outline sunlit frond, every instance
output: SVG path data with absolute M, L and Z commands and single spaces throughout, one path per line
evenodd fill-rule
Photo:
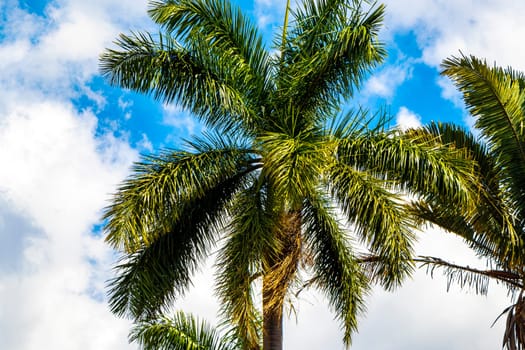
M 265 165 L 262 170 L 268 178 L 273 182 L 278 195 L 285 202 L 289 203 L 293 207 L 301 204 L 302 198 L 316 187 L 317 183 L 327 160 L 327 150 L 320 135 L 312 134 L 309 130 L 301 134 L 294 137 L 284 133 L 269 133 L 263 136 L 258 139 L 264 150 Z
M 295 14 L 295 27 L 289 33 L 286 41 L 288 46 L 284 54 L 284 66 L 279 73 L 279 84 L 283 95 L 281 99 L 289 100 L 301 107 L 301 114 L 311 114 L 311 118 L 324 118 L 338 108 L 342 99 L 352 96 L 354 89 L 359 87 L 361 82 L 374 66 L 383 60 L 385 53 L 381 43 L 376 39 L 383 18 L 384 6 L 371 7 L 368 12 L 364 12 L 361 6 L 361 2 L 355 1 L 349 5 L 347 1 L 326 1 L 304 1 Z
M 377 270 L 378 278 L 386 288 L 392 288 L 399 284 L 413 269 L 411 259 L 413 251 L 412 245 L 414 240 L 413 225 L 399 195 L 388 191 L 385 187 L 385 180 L 378 179 L 364 171 L 359 171 L 343 163 L 336 163 L 329 171 L 331 189 L 334 196 L 340 204 L 346 217 L 356 226 L 356 232 L 369 245 L 370 249 L 384 260 L 383 270 Z
M 523 73 L 495 66 L 491 67 L 485 61 L 472 56 L 462 56 L 449 58 L 442 63 L 443 74 L 451 78 L 458 88 L 463 94 L 464 100 L 471 114 L 475 119 L 475 126 L 489 143 L 490 151 L 497 155 L 499 166 L 504 169 L 507 177 L 503 178 L 501 185 L 505 187 L 510 198 L 520 212 L 520 217 L 525 217 L 525 158 L 525 111 L 524 107 L 525 99 L 524 77 Z
M 188 211 L 197 206 L 204 209 L 208 203 L 214 203 L 221 200 L 221 196 L 231 196 L 230 192 L 236 188 L 235 182 L 241 183 L 244 175 L 257 168 L 257 164 L 248 150 L 231 145 L 220 149 L 208 144 L 208 148 L 194 151 L 166 151 L 159 156 L 144 157 L 143 161 L 134 166 L 131 177 L 123 183 L 114 197 L 112 205 L 106 208 L 104 219 L 108 220 L 105 228 L 107 232 L 106 241 L 116 248 L 131 251 L 141 246 L 150 244 L 156 237 L 172 230 L 171 225 L 177 225 L 179 220 L 183 220 Z
M 339 222 L 334 218 L 335 214 L 328 201 L 321 197 L 311 196 L 304 204 L 303 213 L 305 242 L 313 256 L 313 268 L 315 285 L 326 295 L 330 305 L 341 322 L 344 333 L 344 342 L 349 345 L 352 339 L 352 334 L 357 328 L 357 317 L 365 311 L 364 298 L 369 289 L 368 281 L 358 265 L 350 247 L 350 237 L 343 232 Z
M 482 256 L 489 257 L 502 266 L 513 266 L 522 257 L 519 233 L 516 229 L 516 220 L 510 207 L 511 201 L 507 200 L 507 195 L 500 185 L 505 170 L 498 165 L 498 158 L 493 155 L 486 146 L 474 138 L 471 133 L 456 126 L 447 124 L 433 124 L 426 129 L 441 140 L 444 145 L 452 149 L 466 149 L 466 156 L 474 161 L 476 166 L 472 171 L 480 190 L 476 193 L 476 210 L 467 212 L 460 206 L 451 206 L 449 200 L 442 196 L 434 197 L 425 204 L 419 203 L 414 207 L 419 217 L 459 235 L 475 250 Z
M 269 58 L 257 26 L 242 14 L 239 8 L 234 8 L 228 1 L 212 0 L 205 1 L 199 0 L 166 0 L 164 1 L 151 1 L 149 13 L 154 20 L 176 36 L 191 45 L 198 44 L 194 42 L 197 38 L 209 42 L 210 46 L 225 54 L 239 66 L 245 66 L 247 70 L 246 78 L 260 80 L 255 86 L 264 87 L 264 82 L 269 76 Z
M 141 350 L 231 350 L 238 349 L 233 343 L 229 343 L 213 328 L 205 322 L 202 322 L 190 314 L 186 314 L 182 312 L 178 312 L 172 318 L 162 317 L 140 322 L 132 330 L 129 337 L 131 342 L 135 342 L 139 344 Z
M 440 195 L 447 200 L 462 206 L 466 210 L 472 210 L 475 203 L 473 194 L 477 192 L 477 183 L 474 173 L 475 162 L 468 158 L 465 150 L 443 146 L 434 136 L 424 132 L 408 131 L 407 133 L 399 134 L 388 132 L 377 132 L 339 142 L 337 151 L 340 158 L 345 162 L 359 168 L 363 167 L 376 177 L 388 180 L 399 189 L 418 194 L 428 200 Z
M 275 198 L 269 188 L 255 181 L 254 185 L 239 194 L 232 206 L 231 213 L 232 219 L 224 247 L 219 252 L 217 263 L 217 285 L 216 290 L 221 300 L 222 310 L 230 324 L 234 325 L 237 337 L 250 349 L 257 349 L 261 341 L 260 316 L 253 299 L 254 295 L 254 281 L 261 275 L 264 268 L 262 254 L 266 251 L 275 249 L 273 235 L 278 218 L 275 212 Z
M 196 200 L 188 202 L 183 206 L 177 208 L 181 215 L 176 220 L 164 221 L 165 231 L 158 233 L 149 245 L 142 244 L 131 253 L 124 255 L 120 264 L 116 268 L 118 275 L 109 282 L 109 303 L 112 311 L 119 315 L 128 314 L 136 319 L 147 317 L 160 311 L 177 297 L 183 295 L 189 285 L 193 274 L 207 256 L 210 250 L 215 244 L 218 231 L 224 227 L 225 207 L 237 190 L 242 182 L 242 177 L 234 176 L 222 182 L 214 188 L 207 191 L 205 195 Z
M 199 51 L 191 51 L 184 47 L 168 34 L 161 34 L 156 38 L 148 33 L 135 33 L 128 36 L 122 33 L 116 42 L 117 48 L 113 49 L 108 49 L 100 56 L 100 72 L 113 84 L 142 93 L 148 94 L 166 103 L 177 103 L 191 111 L 205 123 L 219 128 L 228 129 L 241 127 L 246 128 L 253 128 L 253 121 L 256 113 L 252 108 L 251 101 L 246 94 L 246 83 L 235 79 L 240 79 L 239 75 L 231 75 L 231 71 L 225 69 L 230 61 L 228 57 L 218 57 L 206 54 L 210 51 L 203 42 Z

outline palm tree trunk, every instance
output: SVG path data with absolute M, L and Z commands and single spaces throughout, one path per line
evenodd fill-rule
M 276 238 L 280 241 L 280 250 L 271 254 L 267 258 L 271 268 L 265 274 L 263 278 L 263 350 L 282 350 L 283 330 L 283 308 L 284 302 L 290 283 L 294 278 L 301 255 L 301 220 L 300 211 L 292 211 L 283 215 L 281 223 L 282 227 Z
M 263 350 L 282 350 L 282 321 L 283 305 L 277 306 L 269 307 L 270 301 L 273 297 L 272 292 L 269 288 L 265 288 L 265 281 L 263 281 Z

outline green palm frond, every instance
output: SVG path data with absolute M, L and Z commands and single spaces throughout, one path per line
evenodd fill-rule
M 324 159 L 327 153 L 319 135 L 313 134 L 310 130 L 299 135 L 293 136 L 283 133 L 269 133 L 263 136 L 258 139 L 264 150 L 265 165 L 262 170 L 265 176 L 270 179 L 277 190 L 276 195 L 292 206 L 300 204 L 305 195 L 314 189 L 318 181 L 319 175 L 322 171 Z
M 439 139 L 442 144 L 446 147 L 453 150 L 457 149 L 465 151 L 464 157 L 471 159 L 475 162 L 473 171 L 475 172 L 477 184 L 483 189 L 479 192 L 481 196 L 487 196 L 484 200 L 487 204 L 491 205 L 498 215 L 505 215 L 500 209 L 500 207 L 506 205 L 500 196 L 504 194 L 499 186 L 502 176 L 506 176 L 502 173 L 503 169 L 498 166 L 498 159 L 489 151 L 488 147 L 467 130 L 459 126 L 448 123 L 432 123 L 424 127 L 424 132 L 428 132 Z
M 420 256 L 414 260 L 422 265 L 421 266 L 427 268 L 427 272 L 433 275 L 436 270 L 441 269 L 444 275 L 447 279 L 447 291 L 452 284 L 457 284 L 462 288 L 468 288 L 474 290 L 477 294 L 486 295 L 488 291 L 488 285 L 491 280 L 496 280 L 512 290 L 516 291 L 523 288 L 521 278 L 518 273 L 504 270 L 490 269 L 483 270 L 467 266 L 458 265 L 436 257 Z
M 465 150 L 443 146 L 436 137 L 426 132 L 412 130 L 399 135 L 394 132 L 374 132 L 350 139 L 343 139 L 338 144 L 337 153 L 341 160 L 358 168 L 365 167 L 374 176 L 388 180 L 400 190 L 405 190 L 419 195 L 428 200 L 440 195 L 447 200 L 462 206 L 466 210 L 472 210 L 475 202 L 473 196 L 478 190 L 478 185 L 474 172 L 475 162 L 468 158 Z
M 378 179 L 363 171 L 359 171 L 342 163 L 338 163 L 329 169 L 331 190 L 334 196 L 340 204 L 346 217 L 356 226 L 356 232 L 368 245 L 372 252 L 379 255 L 384 261 L 382 269 L 377 271 L 377 277 L 386 288 L 392 288 L 400 284 L 403 278 L 410 274 L 414 268 L 411 259 L 413 252 L 413 242 L 414 238 L 413 225 L 400 196 L 385 189 L 385 181 Z
M 436 197 L 427 203 L 431 206 L 416 206 L 420 217 L 458 234 L 464 238 L 468 244 L 482 256 L 487 256 L 503 265 L 511 266 L 516 263 L 516 259 L 520 259 L 520 237 L 515 228 L 518 226 L 511 207 L 511 203 L 505 190 L 500 186 L 502 177 L 505 177 L 505 169 L 499 166 L 498 160 L 486 145 L 475 139 L 471 133 L 456 126 L 445 124 L 433 124 L 426 129 L 439 138 L 449 148 L 466 150 L 469 158 L 475 161 L 476 166 L 473 173 L 480 188 L 478 192 L 476 201 L 477 205 L 476 210 L 469 213 L 457 206 L 450 206 L 448 201 L 441 197 Z
M 123 185 L 115 196 L 114 204 L 106 209 L 105 217 L 108 221 L 106 227 L 108 234 L 106 239 L 109 243 L 126 251 L 122 262 L 117 268 L 118 276 L 110 282 L 110 305 L 114 313 L 122 315 L 127 313 L 137 319 L 159 311 L 164 306 L 186 290 L 190 278 L 200 262 L 205 258 L 209 249 L 215 245 L 217 232 L 225 226 L 225 220 L 229 203 L 250 178 L 249 174 L 259 166 L 248 150 L 232 145 L 225 139 L 217 137 L 214 141 L 194 140 L 193 145 L 197 150 L 167 152 L 159 157 L 149 157 L 147 162 L 136 164 L 134 175 Z
M 224 55 L 228 55 L 230 60 L 234 60 L 234 65 L 245 67 L 246 77 L 260 81 L 255 86 L 265 86 L 265 81 L 269 74 L 269 56 L 265 48 L 260 34 L 256 25 L 243 15 L 239 8 L 234 9 L 229 2 L 217 0 L 180 0 L 176 1 L 167 0 L 150 2 L 149 14 L 155 21 L 190 45 L 194 45 L 196 39 L 208 41 L 209 45 Z
M 175 220 L 163 222 L 165 231 L 156 235 L 155 239 L 148 245 L 142 245 L 131 253 L 124 255 L 123 261 L 116 267 L 117 276 L 109 282 L 109 303 L 112 311 L 119 315 L 128 314 L 134 318 L 139 319 L 159 312 L 178 296 L 183 295 L 190 283 L 190 279 L 195 271 L 207 256 L 210 249 L 215 245 L 217 232 L 226 225 L 222 222 L 226 214 L 225 209 L 226 205 L 241 186 L 242 182 L 242 176 L 235 176 L 224 181 L 214 188 L 207 191 L 206 195 L 185 205 L 183 209 L 177 207 L 184 214 Z
M 300 106 L 302 114 L 312 113 L 312 117 L 324 117 L 338 107 L 341 99 L 351 97 L 355 87 L 359 87 L 362 80 L 372 68 L 383 60 L 385 52 L 382 46 L 377 40 L 377 34 L 383 18 L 384 7 L 371 8 L 369 13 L 363 13 L 359 1 L 349 6 L 347 1 L 303 1 L 304 8 L 299 8 L 295 14 L 295 27 L 287 37 L 288 49 L 284 52 L 286 65 L 279 73 L 280 86 L 285 97 Z
M 261 191 L 261 185 L 256 182 L 253 186 L 240 193 L 233 204 L 231 211 L 232 219 L 224 247 L 219 252 L 217 263 L 217 284 L 216 291 L 222 301 L 222 310 L 230 324 L 234 325 L 235 331 L 237 335 L 249 349 L 255 349 L 259 346 L 261 337 L 260 330 L 258 326 L 259 313 L 253 299 L 253 281 L 260 276 L 264 268 L 261 253 L 267 251 L 276 249 L 273 235 L 278 218 L 275 212 L 275 198 L 270 189 L 265 185 Z
M 524 125 L 525 115 L 524 105 L 525 101 L 524 77 L 522 73 L 508 69 L 497 67 L 489 67 L 485 61 L 472 56 L 460 56 L 445 60 L 442 65 L 443 69 L 442 74 L 450 77 L 463 94 L 465 102 L 470 112 L 475 118 L 475 126 L 488 141 L 490 149 L 498 158 L 499 166 L 505 170 L 507 177 L 502 179 L 501 185 L 508 188 L 509 197 L 517 208 L 521 208 L 520 217 L 525 217 L 525 196 L 523 192 L 525 185 L 525 129 Z
M 349 346 L 352 339 L 352 334 L 357 328 L 357 317 L 365 311 L 364 299 L 369 289 L 368 281 L 362 272 L 349 245 L 349 238 L 342 230 L 339 223 L 334 218 L 334 211 L 330 208 L 328 200 L 324 200 L 320 197 L 312 197 L 304 204 L 303 213 L 305 243 L 312 253 L 314 277 L 315 284 L 327 297 L 330 305 L 341 322 L 344 333 L 344 342 Z
M 230 350 L 239 349 L 233 344 L 228 342 L 213 328 L 205 322 L 201 322 L 196 318 L 190 314 L 186 314 L 182 312 L 178 312 L 171 318 L 165 317 L 161 317 L 138 323 L 132 330 L 129 337 L 131 342 L 135 342 L 139 344 L 141 350 Z
M 525 160 L 525 150 L 523 146 L 523 138 L 524 132 L 522 124 L 524 117 L 523 104 L 525 100 L 525 94 L 522 88 L 524 78 L 522 73 L 497 67 L 489 67 L 486 61 L 478 59 L 473 56 L 454 57 L 444 60 L 442 64 L 442 73 L 452 79 L 464 96 L 465 102 L 470 112 L 476 119 L 475 125 L 490 142 L 496 153 L 506 154 L 510 155 L 514 153 L 523 163 Z
M 213 91 L 218 102 L 214 103 L 213 109 L 222 108 L 234 117 L 243 121 L 235 127 L 242 127 L 252 132 L 264 123 L 261 107 L 267 104 L 266 97 L 272 88 L 270 76 L 272 67 L 270 63 L 269 55 L 263 44 L 262 39 L 257 27 L 243 15 L 239 8 L 234 9 L 229 2 L 217 0 L 208 1 L 196 0 L 168 1 L 151 1 L 150 15 L 153 19 L 185 44 L 191 52 L 198 53 L 202 60 L 207 62 L 207 67 L 213 67 L 214 72 L 231 92 L 223 91 L 221 86 L 214 90 L 208 89 L 208 93 Z M 225 131 L 231 128 L 231 120 L 223 118 L 212 123 L 216 127 L 222 127 Z M 228 95 L 233 91 L 241 100 L 240 106 Z M 216 119 L 207 115 L 203 119 L 212 121 Z
M 258 168 L 257 160 L 251 155 L 249 150 L 234 144 L 212 144 L 196 139 L 193 146 L 201 148 L 193 151 L 166 151 L 159 156 L 148 156 L 134 166 L 133 175 L 121 185 L 114 197 L 112 205 L 106 208 L 104 219 L 108 221 L 106 227 L 107 234 L 106 241 L 116 248 L 131 251 L 143 245 L 147 245 L 161 235 L 172 230 L 170 226 L 175 225 L 185 216 L 186 212 L 197 205 L 205 209 L 206 203 L 202 200 L 215 201 L 221 196 L 231 196 L 230 191 L 235 190 L 235 181 L 241 183 L 245 175 Z
M 148 33 L 135 33 L 129 36 L 122 34 L 116 42 L 118 49 L 107 49 L 100 57 L 100 68 L 102 75 L 106 77 L 112 85 L 116 85 L 146 94 L 150 94 L 155 98 L 166 103 L 177 102 L 183 107 L 188 109 L 207 124 L 225 129 L 237 127 L 253 127 L 255 117 L 250 102 L 254 102 L 246 94 L 246 86 L 239 75 L 231 75 L 231 70 L 226 69 L 232 61 L 227 57 L 218 57 L 208 54 L 210 49 L 205 42 L 201 42 L 200 50 L 189 51 L 168 34 L 159 34 L 157 39 Z M 246 125 L 242 124 L 244 120 Z

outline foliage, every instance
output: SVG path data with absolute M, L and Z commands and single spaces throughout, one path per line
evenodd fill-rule
M 186 314 L 182 312 L 178 312 L 172 318 L 164 317 L 160 317 L 140 322 L 133 328 L 130 334 L 130 342 L 137 342 L 142 350 L 232 350 L 239 349 L 236 344 L 226 337 L 221 337 L 216 329 L 213 328 L 205 322 L 201 322 L 191 314 Z
M 110 304 L 112 311 L 139 321 L 154 318 L 189 288 L 194 273 L 218 244 L 216 289 L 226 320 L 232 323 L 244 349 L 259 349 L 261 341 L 260 314 L 254 298 L 256 280 L 262 280 L 263 348 L 279 348 L 283 305 L 300 283 L 301 270 L 309 271 L 311 285 L 322 291 L 343 327 L 345 344 L 349 344 L 371 282 L 360 265 L 352 241 L 361 241 L 377 258 L 372 278 L 387 288 L 395 288 L 412 270 L 414 217 L 402 195 L 429 200 L 439 195 L 464 207 L 471 206 L 472 163 L 456 151 L 444 147 L 429 133 L 391 131 L 385 118 L 372 118 L 362 111 L 342 113 L 342 107 L 373 68 L 381 62 L 386 52 L 377 37 L 384 14 L 384 6 L 355 0 L 303 0 L 286 21 L 282 36 L 275 36 L 276 55 L 265 46 L 256 26 L 226 0 L 168 0 L 151 2 L 149 14 L 161 27 L 162 34 L 136 33 L 121 36 L 116 42 L 117 48 L 106 50 L 101 57 L 101 70 L 112 84 L 150 95 L 165 103 L 176 103 L 190 111 L 212 131 L 207 135 L 189 140 L 185 147 L 146 157 L 135 165 L 131 175 L 119 188 L 105 214 L 108 244 L 122 252 L 122 260 L 116 268 L 117 276 L 110 283 Z
M 467 108 L 475 121 L 474 127 L 480 134 L 479 138 L 456 126 L 436 124 L 429 131 L 455 149 L 464 148 L 477 163 L 475 175 L 480 184 L 478 204 L 476 210 L 465 213 L 459 206 L 452 206 L 441 198 L 415 205 L 414 210 L 420 217 L 459 235 L 473 249 L 490 263 L 489 270 L 479 270 L 460 266 L 432 258 L 423 258 L 422 261 L 433 269 L 442 267 L 450 282 L 458 282 L 463 286 L 473 287 L 476 292 L 483 294 L 487 292 L 489 279 L 495 280 L 507 287 L 513 295 L 520 294 L 515 303 L 504 311 L 508 314 L 506 331 L 503 343 L 507 349 L 525 349 L 522 311 L 525 305 L 523 300 L 525 256 L 523 252 L 525 235 L 525 128 L 525 75 L 510 68 L 505 69 L 495 66 L 489 66 L 485 61 L 469 55 L 449 58 L 442 63 L 443 74 L 451 78 L 462 94 Z

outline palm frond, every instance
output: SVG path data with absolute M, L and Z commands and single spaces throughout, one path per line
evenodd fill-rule
M 344 343 L 350 345 L 352 338 L 352 333 L 357 330 L 357 317 L 365 311 L 364 299 L 369 289 L 367 280 L 357 262 L 349 244 L 349 238 L 342 230 L 336 219 L 334 211 L 330 209 L 328 200 L 324 200 L 319 196 L 312 196 L 305 203 L 303 209 L 303 215 L 305 242 L 312 254 L 314 277 L 313 282 L 327 297 L 331 307 L 341 322 L 344 333 Z
M 128 313 L 135 318 L 140 318 L 159 311 L 177 296 L 183 294 L 190 282 L 190 277 L 215 243 L 217 232 L 225 226 L 227 205 L 250 178 L 248 174 L 258 166 L 251 164 L 250 157 L 242 150 L 214 149 L 214 144 L 201 145 L 200 153 L 181 152 L 169 153 L 150 162 L 137 165 L 135 175 L 120 190 L 113 205 L 106 212 L 108 234 L 107 239 L 112 245 L 123 248 L 127 251 L 117 268 L 118 276 L 110 281 L 110 305 L 113 312 L 120 315 Z
M 112 312 L 118 315 L 127 314 L 136 319 L 140 319 L 157 313 L 179 296 L 184 294 L 190 283 L 193 274 L 206 257 L 210 248 L 215 245 L 217 232 L 224 227 L 225 207 L 232 197 L 243 184 L 242 177 L 235 176 L 225 180 L 197 200 L 188 203 L 177 220 L 173 222 L 148 245 L 142 245 L 131 253 L 125 254 L 116 269 L 118 276 L 109 281 L 109 302 Z
M 190 151 L 183 150 L 166 151 L 159 156 L 145 156 L 142 162 L 135 164 L 131 177 L 123 183 L 114 196 L 112 205 L 105 209 L 104 219 L 108 221 L 105 228 L 107 232 L 106 241 L 116 248 L 131 251 L 143 245 L 147 245 L 161 235 L 172 230 L 170 226 L 175 225 L 187 215 L 187 211 L 198 205 L 205 210 L 206 206 L 202 199 L 206 197 L 208 201 L 215 201 L 219 195 L 231 196 L 229 191 L 234 189 L 231 184 L 233 180 L 242 182 L 243 176 L 254 170 L 259 166 L 248 150 L 234 144 L 219 144 L 207 143 L 195 139 L 194 145 L 201 149 Z
M 508 253 L 509 249 L 501 249 L 500 243 L 503 243 L 503 235 L 495 235 L 495 232 L 501 233 L 501 223 L 493 220 L 489 213 L 483 214 L 476 212 L 472 215 L 463 215 L 461 209 L 446 202 L 435 203 L 413 202 L 408 210 L 416 217 L 424 223 L 438 226 L 445 230 L 458 236 L 480 257 L 485 257 L 494 260 L 500 267 L 507 266 L 506 259 L 502 252 Z M 501 246 L 508 246 L 506 242 Z
M 279 80 L 283 95 L 281 99 L 289 100 L 301 108 L 301 114 L 309 115 L 313 118 L 322 118 L 336 110 L 341 99 L 351 97 L 355 87 L 359 87 L 362 80 L 374 66 L 381 62 L 385 55 L 385 51 L 377 39 L 377 33 L 381 24 L 384 10 L 384 6 L 372 7 L 368 13 L 363 13 L 360 1 L 354 1 L 351 6 L 345 1 L 336 0 L 319 2 L 306 0 L 295 14 L 295 27 L 287 38 L 288 48 L 286 52 L 285 65 L 280 71 Z
M 456 203 L 466 210 L 473 210 L 475 203 L 473 194 L 477 192 L 477 182 L 474 174 L 475 162 L 468 158 L 465 150 L 443 146 L 436 137 L 425 132 L 411 130 L 406 133 L 400 134 L 393 132 L 371 132 L 348 139 L 343 139 L 339 141 L 337 148 L 338 157 L 344 162 L 358 168 L 364 168 L 376 177 L 389 180 L 391 185 L 400 190 L 404 190 L 430 200 L 437 196 L 441 196 L 450 202 Z
M 385 180 L 378 179 L 364 171 L 360 171 L 340 162 L 332 166 L 328 171 L 330 179 L 331 191 L 341 206 L 345 215 L 351 223 L 355 224 L 357 233 L 368 245 L 372 252 L 380 256 L 383 260 L 382 269 L 377 271 L 377 277 L 386 288 L 392 288 L 400 284 L 403 278 L 410 274 L 413 269 L 412 260 L 414 235 L 412 231 L 414 227 L 412 219 L 403 204 L 400 196 L 388 190 L 388 185 Z
M 390 128 L 392 119 L 390 115 L 381 110 L 373 113 L 366 109 L 361 107 L 357 109 L 351 109 L 340 115 L 334 114 L 329 121 L 325 130 L 325 135 L 327 139 L 332 140 L 336 145 L 340 143 L 341 140 L 347 140 L 358 139 L 368 134 L 380 133 L 384 133 Z
M 525 208 L 525 194 L 523 190 L 525 186 L 525 130 L 524 126 L 525 116 L 524 106 L 525 102 L 524 75 L 519 72 L 494 66 L 490 68 L 485 61 L 472 56 L 460 56 L 445 60 L 442 65 L 442 74 L 450 77 L 463 94 L 464 100 L 470 112 L 475 118 L 475 127 L 479 129 L 484 137 L 488 140 L 490 149 L 498 158 L 499 166 L 504 169 L 508 176 L 502 179 L 502 185 L 508 188 L 508 193 L 516 208 Z M 525 216 L 525 209 L 520 209 L 520 217 Z
M 210 1 L 196 0 L 189 0 L 175 1 L 151 1 L 150 16 L 165 29 L 180 39 L 191 52 L 198 53 L 225 83 L 241 96 L 244 107 L 236 111 L 242 120 L 241 126 L 252 132 L 265 123 L 263 106 L 267 104 L 266 97 L 273 88 L 270 77 L 272 67 L 269 55 L 263 44 L 262 38 L 257 27 L 247 18 L 243 15 L 239 8 L 235 8 L 227 1 L 214 0 Z M 226 119 L 213 125 L 222 127 L 226 130 L 230 129 L 223 124 L 229 121 Z M 217 99 L 227 98 L 220 90 Z M 216 90 L 209 90 L 208 94 L 214 94 Z
M 507 313 L 507 316 L 505 332 L 503 339 L 503 348 L 510 350 L 521 350 L 525 349 L 525 299 L 523 296 L 523 289 L 519 295 L 516 303 L 505 309 L 498 318 Z
M 509 288 L 512 292 L 523 288 L 523 283 L 522 279 L 518 273 L 506 270 L 485 269 L 485 270 L 475 268 L 468 266 L 464 266 L 452 263 L 436 257 L 424 256 L 420 256 L 413 260 L 421 264 L 421 267 L 427 267 L 427 273 L 434 274 L 435 270 L 439 269 L 443 270 L 443 274 L 447 279 L 447 290 L 449 290 L 452 284 L 457 284 L 462 288 L 468 288 L 474 290 L 477 294 L 486 295 L 488 291 L 488 287 L 490 280 L 495 280 Z
M 261 254 L 266 251 L 275 249 L 273 235 L 278 218 L 274 211 L 276 199 L 268 187 L 255 181 L 251 187 L 241 192 L 236 198 L 231 210 L 231 221 L 225 245 L 218 254 L 216 291 L 221 300 L 223 313 L 228 323 L 234 325 L 234 330 L 237 338 L 241 339 L 248 349 L 255 349 L 259 346 L 261 338 L 261 329 L 258 321 L 260 317 L 253 299 L 253 282 L 263 270 Z
M 437 137 L 443 145 L 454 150 L 459 149 L 467 150 L 466 156 L 475 161 L 475 167 L 472 172 L 480 189 L 476 193 L 476 210 L 467 213 L 459 206 L 451 206 L 450 201 L 442 196 L 434 197 L 424 205 L 416 205 L 417 215 L 450 231 L 460 235 L 476 250 L 483 256 L 490 257 L 504 265 L 511 266 L 520 258 L 521 244 L 519 234 L 520 230 L 515 229 L 519 227 L 513 214 L 514 210 L 510 207 L 511 201 L 507 200 L 507 195 L 501 185 L 501 178 L 506 176 L 505 171 L 498 164 L 498 160 L 485 145 L 476 140 L 472 134 L 456 126 L 445 124 L 432 124 L 425 129 Z
M 322 135 L 306 131 L 298 135 L 290 135 L 286 133 L 268 133 L 257 139 L 263 149 L 265 162 L 262 170 L 266 177 L 270 179 L 275 187 L 279 190 L 276 195 L 280 196 L 283 202 L 289 203 L 293 208 L 297 208 L 306 194 L 314 190 L 326 161 L 327 149 L 321 140 Z
M 238 348 L 227 342 L 220 335 L 217 331 L 205 322 L 201 322 L 196 318 L 190 314 L 186 314 L 182 312 L 178 312 L 172 318 L 162 317 L 140 322 L 134 326 L 129 336 L 130 342 L 137 342 L 142 350 L 233 350 Z
M 235 62 L 231 65 L 246 67 L 247 71 L 246 78 L 260 80 L 255 86 L 264 87 L 270 74 L 269 56 L 265 48 L 257 26 L 242 14 L 239 8 L 234 9 L 228 1 L 212 0 L 180 0 L 176 1 L 166 0 L 162 1 L 151 1 L 149 13 L 153 20 L 160 24 L 169 31 L 190 45 L 195 45 L 194 39 L 205 40 L 209 46 L 219 51 Z
M 208 125 L 224 129 L 253 127 L 255 112 L 252 108 L 251 101 L 245 92 L 247 85 L 235 79 L 239 75 L 230 75 L 231 71 L 227 70 L 228 64 L 227 57 L 218 58 L 208 54 L 209 50 L 204 41 L 199 51 L 191 51 L 184 47 L 168 34 L 159 34 L 157 39 L 148 33 L 134 33 L 129 36 L 122 34 L 115 43 L 118 48 L 114 49 L 108 49 L 100 56 L 100 68 L 102 75 L 106 77 L 112 85 L 116 85 L 142 93 L 151 95 L 156 99 L 169 103 L 175 102 L 188 109 Z
M 475 161 L 474 167 L 477 183 L 481 187 L 480 196 L 487 196 L 483 200 L 499 213 L 497 215 L 503 215 L 500 211 L 505 201 L 500 197 L 504 194 L 499 186 L 502 176 L 506 176 L 501 172 L 503 171 L 498 165 L 498 161 L 489 150 L 486 144 L 483 143 L 467 130 L 454 124 L 446 123 L 432 123 L 424 127 L 423 132 L 427 132 L 436 137 L 441 144 L 454 152 L 456 150 L 465 150 L 464 156 Z

